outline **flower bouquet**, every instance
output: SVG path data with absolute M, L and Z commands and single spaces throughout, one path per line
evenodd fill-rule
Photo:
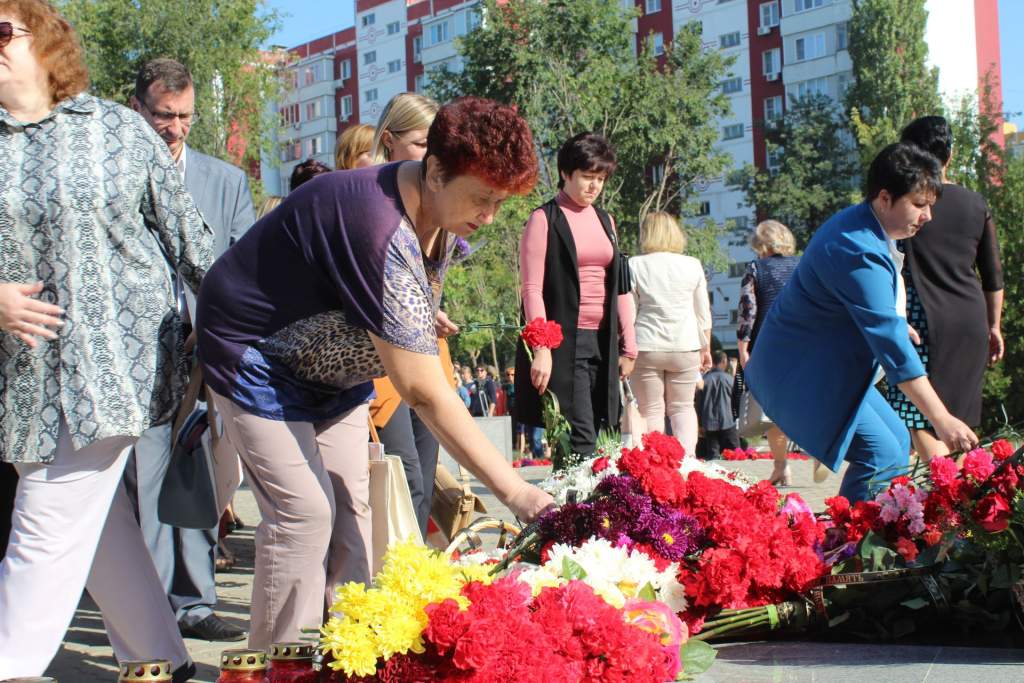
M 547 438 L 552 450 L 552 464 L 555 470 L 565 469 L 573 464 L 573 455 L 570 443 L 570 426 L 567 420 L 562 414 L 557 396 L 549 388 L 541 395 L 542 409 L 542 417 Z M 528 323 L 520 333 L 529 359 L 533 361 L 533 349 L 541 347 L 553 350 L 559 347 L 563 340 L 563 333 L 559 323 L 541 318 L 535 318 Z

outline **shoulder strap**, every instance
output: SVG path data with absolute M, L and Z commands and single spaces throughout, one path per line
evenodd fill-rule
M 595 211 L 606 233 L 616 248 L 618 248 L 617 235 L 611 221 L 610 215 L 602 209 L 596 206 L 594 206 Z

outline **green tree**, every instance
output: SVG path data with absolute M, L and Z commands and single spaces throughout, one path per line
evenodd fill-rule
M 516 105 L 529 122 L 539 149 L 542 172 L 534 201 L 553 195 L 557 186 L 556 153 L 561 144 L 573 135 L 590 129 L 607 137 L 616 147 L 620 168 L 606 186 L 601 204 L 615 216 L 626 241 L 632 239 L 642 216 L 654 208 L 682 213 L 694 181 L 719 175 L 727 165 L 727 157 L 712 147 L 718 137 L 717 118 L 728 112 L 728 100 L 720 93 L 720 82 L 729 63 L 718 51 L 703 52 L 699 27 L 685 26 L 661 58 L 653 54 L 651 45 L 637 58 L 631 22 L 636 14 L 606 0 L 524 0 L 500 4 L 495 0 L 483 0 L 483 25 L 460 40 L 458 49 L 465 62 L 462 72 L 436 71 L 431 74 L 431 90 L 442 101 L 461 94 L 479 95 Z
M 136 73 L 143 63 L 155 57 L 169 57 L 184 63 L 194 75 L 198 118 L 190 133 L 189 144 L 202 151 L 237 163 L 258 158 L 276 121 L 266 104 L 279 100 L 281 80 L 259 49 L 278 27 L 279 15 L 265 7 L 263 0 L 57 0 L 61 10 L 79 33 L 86 51 L 94 95 L 127 104 L 134 85 Z
M 928 47 L 924 35 L 928 13 L 925 8 L 926 0 L 853 0 L 853 13 L 849 25 L 849 51 L 853 66 L 853 82 L 846 95 L 846 103 L 851 125 L 859 147 L 862 167 L 866 168 L 877 153 L 886 145 L 898 140 L 901 128 L 917 116 L 940 113 L 943 109 L 938 87 L 938 70 L 927 66 Z
M 759 217 L 779 220 L 790 228 L 802 249 L 816 229 L 829 217 L 857 200 L 858 159 L 850 144 L 849 134 L 833 101 L 825 95 L 810 95 L 798 100 L 792 100 L 783 117 L 764 128 L 768 150 L 777 157 L 779 165 L 770 171 L 747 165 L 741 173 L 741 184 L 749 203 L 756 207 Z

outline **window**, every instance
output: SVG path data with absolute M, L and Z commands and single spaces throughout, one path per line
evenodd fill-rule
M 375 64 L 377 55 L 375 50 L 367 51 L 363 56 L 363 64 L 366 65 Z
M 388 73 L 396 73 L 402 70 L 402 62 L 399 58 L 399 60 L 395 60 L 389 61 L 387 65 Z
M 659 56 L 664 55 L 665 51 L 664 46 L 664 37 L 661 32 L 651 34 L 651 39 L 653 47 L 654 56 Z
M 826 0 L 793 0 L 794 6 L 794 12 L 797 13 L 820 7 L 826 4 Z
M 425 88 L 425 78 L 424 74 L 419 74 L 415 76 L 414 83 L 414 88 L 415 92 L 422 92 Z
M 342 120 L 348 120 L 352 114 L 352 95 L 344 95 L 340 101 L 340 116 Z
M 702 201 L 697 204 L 695 216 L 706 216 L 710 215 L 711 210 L 709 201 Z
M 320 100 L 316 99 L 306 103 L 305 108 L 305 121 L 312 121 L 321 117 L 322 107 Z
M 795 95 L 798 100 L 809 96 L 820 95 L 828 95 L 828 77 L 818 77 L 820 78 L 811 79 L 797 83 L 795 90 Z
M 746 271 L 746 263 L 740 262 L 729 263 L 729 277 L 734 278 L 743 277 Z
M 737 93 L 742 91 L 743 81 L 742 77 L 737 76 L 724 80 L 721 84 L 722 92 L 725 94 Z
M 734 47 L 740 45 L 741 39 L 741 35 L 739 31 L 735 31 L 720 36 L 720 47 L 723 49 Z
M 291 105 L 287 105 L 280 109 L 279 111 L 281 118 L 282 125 L 299 124 L 299 104 L 293 104 Z
M 760 12 L 760 26 L 768 28 L 774 27 L 779 25 L 779 7 L 777 1 L 761 3 L 759 10 Z
M 848 73 L 837 74 L 836 81 L 837 79 L 837 97 L 841 99 L 844 98 L 849 87 L 851 75 Z
M 781 70 L 781 57 L 778 47 L 762 52 L 763 70 L 764 75 L 778 74 Z
M 422 60 L 422 37 L 423 36 L 419 35 L 414 37 L 412 42 L 413 46 L 413 63 L 420 63 Z
M 300 159 L 302 156 L 302 145 L 301 141 L 287 142 L 282 146 L 281 153 L 281 162 L 288 162 Z
M 401 25 L 399 21 L 394 21 L 387 24 L 387 35 L 394 35 L 400 33 Z
M 736 124 L 731 124 L 723 127 L 723 139 L 726 140 L 738 139 L 744 137 L 744 126 L 741 122 Z
M 724 183 L 727 187 L 737 187 L 742 185 L 745 179 L 745 171 L 741 168 L 739 169 L 734 169 L 725 174 Z
M 726 219 L 731 222 L 735 231 L 744 231 L 748 229 L 750 221 L 748 216 L 736 216 Z
M 449 23 L 446 21 L 432 25 L 430 28 L 430 44 L 433 45 L 439 44 L 449 40 Z
M 769 146 L 766 151 L 766 165 L 769 171 L 774 174 L 778 172 L 781 166 L 782 161 L 783 149 L 777 146 Z
M 798 38 L 794 42 L 795 61 L 799 62 L 819 58 L 825 56 L 825 36 L 823 32 Z
M 321 136 L 316 136 L 308 139 L 308 156 L 314 156 L 323 153 L 323 142 Z
M 849 22 L 841 22 L 836 25 L 836 50 L 844 50 L 848 49 L 848 30 Z
M 367 90 L 364 94 L 364 101 L 367 103 L 377 102 L 378 98 L 378 90 L 375 88 Z
M 732 309 L 730 312 L 730 324 L 738 324 L 739 320 L 739 313 L 737 309 Z
M 467 11 L 467 20 L 468 30 L 470 31 L 474 30 L 480 26 L 482 22 L 482 16 L 480 11 L 478 8 L 474 8 Z
M 661 183 L 664 178 L 665 172 L 665 168 L 664 164 L 656 164 L 651 167 L 651 180 L 654 185 Z
M 352 67 L 351 60 L 347 59 L 340 62 L 340 76 L 342 80 L 347 80 L 345 79 L 351 78 L 352 72 Z
M 769 97 L 764 100 L 764 122 L 772 122 L 781 118 L 783 114 L 783 98 L 780 96 L 772 96 L 774 97 Z
M 662 3 L 661 0 L 645 0 L 645 14 L 650 14 L 656 12 L 661 11 L 662 7 Z
M 363 27 L 371 26 L 375 24 L 375 13 L 368 13 L 370 14 L 363 15 L 361 19 L 361 23 Z

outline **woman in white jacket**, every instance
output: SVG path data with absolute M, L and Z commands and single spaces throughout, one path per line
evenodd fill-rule
M 667 413 L 673 433 L 682 444 L 687 455 L 694 455 L 698 436 L 697 416 L 694 406 L 695 389 L 701 373 L 711 367 L 710 340 L 712 321 L 704 271 L 699 259 L 684 255 L 686 238 L 677 221 L 665 212 L 653 212 L 645 218 L 640 230 L 640 255 L 630 259 L 632 290 L 637 308 L 636 329 L 638 355 L 633 376 L 635 394 L 649 430 L 663 430 Z

